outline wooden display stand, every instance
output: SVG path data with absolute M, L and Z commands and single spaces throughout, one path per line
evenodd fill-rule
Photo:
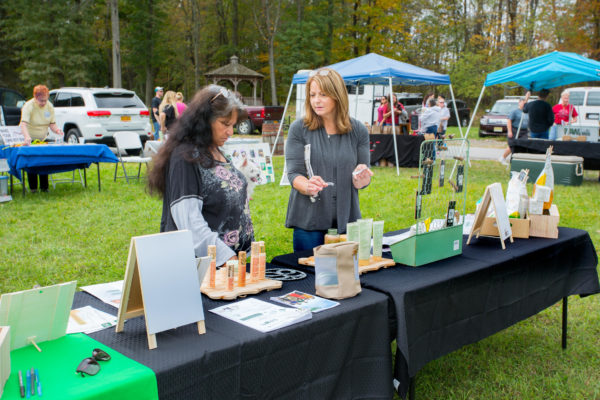
M 0 399 L 2 396 L 4 386 L 10 375 L 11 370 L 10 353 L 10 326 L 0 326 Z
M 544 210 L 544 214 L 540 215 L 530 215 L 531 222 L 530 231 L 530 236 L 548 238 L 558 238 L 558 226 L 560 217 L 558 209 L 556 205 L 552 204 L 549 210 Z
M 509 220 L 512 232 L 512 236 L 515 238 L 519 238 L 528 239 L 530 235 L 530 225 L 531 221 L 530 218 L 521 219 L 517 218 L 509 218 Z M 484 236 L 499 236 L 499 233 L 496 222 L 496 219 L 491 217 L 486 217 L 483 222 L 481 229 L 480 234 Z
M 149 349 L 157 348 L 156 333 L 175 328 L 196 322 L 199 335 L 206 332 L 195 257 L 191 232 L 184 230 L 131 238 L 128 261 L 123 285 L 123 289 L 117 320 L 116 332 L 123 332 L 125 319 L 144 315 Z
M 209 288 L 209 277 L 207 273 L 201 285 L 201 292 L 212 299 L 223 300 L 233 300 L 239 297 L 245 297 L 246 295 L 259 293 L 263 291 L 268 291 L 281 288 L 283 283 L 280 281 L 268 279 L 262 279 L 255 282 L 251 282 L 251 274 L 246 271 L 246 282 L 244 287 L 238 287 L 238 277 L 234 277 L 234 287 L 232 291 L 227 290 L 227 268 L 222 268 L 217 271 L 216 277 L 215 288 Z
M 391 259 L 375 257 L 371 255 L 369 260 L 360 260 L 358 269 L 360 275 L 367 272 L 374 271 L 378 270 L 382 268 L 387 268 L 396 264 L 396 262 Z M 298 259 L 298 263 L 302 265 L 310 266 L 314 267 L 315 263 L 314 256 L 310 256 L 312 257 L 300 258 Z
M 513 235 L 507 212 L 506 205 L 503 195 L 500 183 L 494 183 L 486 187 L 481 203 L 475 215 L 473 225 L 466 244 L 469 245 L 474 234 L 476 234 L 478 238 L 482 232 L 484 221 L 491 202 L 493 208 L 495 217 L 496 227 L 503 251 L 506 247 L 504 241 L 508 238 L 510 238 L 510 242 L 513 243 Z

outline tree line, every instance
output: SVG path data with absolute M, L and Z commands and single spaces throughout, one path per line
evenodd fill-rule
M 121 86 L 136 91 L 149 104 L 155 86 L 180 91 L 188 98 L 200 87 L 206 84 L 205 73 L 228 63 L 230 55 L 238 55 L 240 63 L 264 75 L 263 96 L 265 103 L 277 104 L 284 101 L 293 75 L 298 69 L 311 69 L 373 52 L 411 64 L 450 75 L 456 96 L 474 105 L 487 73 L 554 50 L 575 52 L 594 59 L 600 59 L 600 0 L 309 0 L 43 0 L 33 3 L 29 0 L 0 1 L 0 86 L 14 88 L 29 96 L 33 86 L 41 82 L 51 88 L 67 86 L 112 86 L 114 65 L 120 65 Z M 522 93 L 523 89 L 507 86 L 486 89 L 485 105 L 503 95 Z M 113 45 L 116 7 L 118 12 L 117 28 L 120 63 L 116 63 Z M 424 87 L 404 87 L 397 90 L 422 92 L 432 90 Z M 245 95 L 251 94 L 251 84 L 241 84 L 240 91 Z

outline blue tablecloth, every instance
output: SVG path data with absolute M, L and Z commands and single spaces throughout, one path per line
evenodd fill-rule
M 79 168 L 85 168 L 89 167 L 91 163 L 106 162 L 117 163 L 118 159 L 110 150 L 106 145 L 100 144 L 48 144 L 46 145 L 38 145 L 15 147 L 6 147 L 1 150 L 0 158 L 6 158 L 10 169 L 10 173 L 17 178 L 21 180 L 21 170 L 38 174 L 49 174 L 70 171 Z

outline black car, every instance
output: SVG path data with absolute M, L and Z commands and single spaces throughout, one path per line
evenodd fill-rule
M 465 102 L 461 100 L 455 100 L 455 102 L 450 99 L 446 99 L 446 105 L 450 112 L 450 118 L 448 121 L 448 126 L 458 126 L 456 118 L 456 114 L 454 109 L 454 105 L 456 102 L 456 107 L 460 121 L 462 127 L 467 127 L 470 119 L 470 108 L 468 108 Z
M 0 125 L 15 126 L 19 124 L 21 116 L 21 107 L 25 104 L 26 100 L 24 96 L 15 90 L 4 88 L 0 88 L 0 105 L 1 109 L 0 118 Z

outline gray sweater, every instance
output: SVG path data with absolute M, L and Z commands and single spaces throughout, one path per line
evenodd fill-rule
M 346 230 L 346 224 L 361 218 L 358 191 L 352 184 L 352 173 L 358 164 L 370 165 L 369 135 L 365 126 L 356 120 L 351 119 L 352 130 L 346 134 L 328 136 L 324 128 L 311 131 L 303 125 L 303 120 L 296 120 L 290 127 L 285 149 L 288 178 L 291 184 L 298 175 L 308 177 L 304 161 L 304 148 L 305 144 L 311 144 L 311 164 L 314 174 L 320 176 L 326 181 L 336 184 L 326 188 L 321 191 L 315 203 L 311 202 L 309 196 L 303 195 L 292 187 L 289 199 L 285 226 L 289 228 L 297 227 L 306 230 L 325 230 L 332 227 L 332 222 L 336 219 L 338 231 L 343 234 Z

